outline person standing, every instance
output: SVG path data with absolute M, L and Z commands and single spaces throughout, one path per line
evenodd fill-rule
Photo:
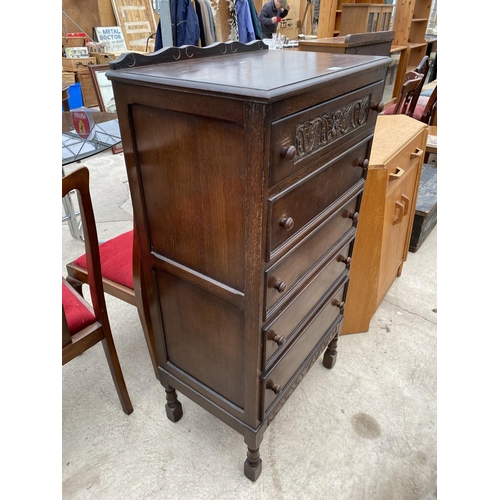
M 259 20 L 262 30 L 262 34 L 263 38 L 272 38 L 273 33 L 276 33 L 277 26 L 281 19 L 287 16 L 290 9 L 290 4 L 286 4 L 286 8 L 282 8 L 284 1 L 282 0 L 271 0 L 263 6 L 259 16 Z

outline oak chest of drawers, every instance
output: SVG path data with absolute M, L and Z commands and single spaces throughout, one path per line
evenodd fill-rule
M 147 293 L 157 353 L 160 380 L 167 393 L 167 416 L 175 422 L 183 415 L 176 391 L 180 391 L 242 434 L 248 447 L 245 475 L 255 481 L 261 472 L 259 447 L 264 431 L 316 359 L 325 351 L 323 364 L 330 369 L 335 363 L 337 338 L 341 328 L 357 215 L 363 190 L 374 129 L 389 58 L 269 50 L 259 41 L 250 44 L 228 43 L 201 49 L 195 47 L 171 48 L 149 56 L 126 54 L 112 64 L 108 75 L 113 84 L 130 186 L 143 278 L 140 286 Z
M 357 235 L 352 260 L 350 285 L 345 308 L 345 320 L 343 325 L 342 334 L 357 333 L 368 331 L 371 319 L 396 277 L 400 276 L 408 253 L 428 132 L 427 125 L 405 115 L 383 115 L 378 117 L 362 204 L 359 216 Z

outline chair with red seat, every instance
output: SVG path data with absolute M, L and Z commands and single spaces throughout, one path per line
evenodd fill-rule
M 62 278 L 62 364 L 64 365 L 98 343 L 102 343 L 115 387 L 124 412 L 129 415 L 133 409 L 118 358 L 110 326 L 104 294 L 101 271 L 97 233 L 89 188 L 89 172 L 85 166 L 62 178 L 62 197 L 66 196 L 71 190 L 76 190 L 79 202 L 85 246 L 85 251 L 88 267 L 88 279 L 91 301 L 91 306 L 71 285 L 67 279 Z
M 396 103 L 385 109 L 383 113 L 384 115 L 395 114 L 404 114 L 413 118 L 420 119 L 415 112 L 418 99 L 423 78 L 421 74 L 412 71 L 407 74 Z
M 156 352 L 149 310 L 146 304 L 146 298 L 141 292 L 140 267 L 138 259 L 138 253 L 134 251 L 134 231 L 130 230 L 106 241 L 99 246 L 104 292 L 137 307 L 146 342 L 155 374 L 158 379 L 158 365 L 156 361 Z M 88 284 L 88 273 L 86 256 L 84 254 L 66 265 L 67 273 L 72 279 L 73 286 L 82 294 L 82 284 Z M 135 290 L 140 290 L 137 294 Z

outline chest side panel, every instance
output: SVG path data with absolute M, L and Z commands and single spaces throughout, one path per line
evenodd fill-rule
M 245 196 L 244 173 L 244 128 L 232 122 L 134 104 L 132 108 L 132 120 L 138 158 L 138 175 L 152 252 L 210 278 L 240 291 L 244 289 L 244 212 Z

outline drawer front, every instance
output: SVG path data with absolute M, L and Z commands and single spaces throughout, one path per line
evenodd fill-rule
M 389 184 L 388 188 L 391 189 L 393 184 L 401 178 L 407 170 L 418 161 L 423 154 L 423 152 L 419 147 L 422 141 L 420 136 L 411 141 L 390 160 L 387 162 L 386 167 L 389 175 L 388 184 Z
M 329 207 L 343 194 L 352 187 L 364 177 L 364 169 L 358 165 L 360 161 L 366 159 L 369 155 L 370 137 L 350 149 L 340 156 L 327 163 L 325 167 L 309 175 L 293 185 L 288 189 L 269 200 L 269 250 L 268 255 L 272 253 Z
M 271 310 L 275 304 L 285 298 L 289 293 L 293 291 L 298 282 L 315 266 L 354 225 L 353 219 L 357 218 L 357 208 L 360 202 L 361 192 L 353 197 L 331 216 L 327 220 L 291 251 L 265 272 L 266 288 L 265 302 L 266 306 L 266 319 L 271 314 Z
M 330 287 L 338 280 L 347 279 L 346 264 L 343 260 L 345 256 L 349 256 L 353 236 L 347 244 L 342 247 L 325 266 L 306 283 L 304 289 L 288 304 L 286 309 L 279 314 L 277 318 L 263 329 L 263 336 L 265 347 L 265 370 L 274 361 L 287 346 L 291 339 L 301 331 L 304 322 L 307 322 L 307 317 L 312 311 L 314 307 L 321 299 Z
M 304 331 L 295 341 L 288 352 L 275 366 L 265 378 L 263 382 L 264 400 L 264 411 L 266 411 L 275 400 L 286 390 L 285 386 L 308 356 L 316 345 L 341 313 L 341 309 L 345 296 L 346 284 L 343 284 L 339 289 L 331 294 L 323 304 L 322 308 L 318 312 Z
M 382 92 L 383 81 L 343 95 L 339 97 L 272 123 L 271 140 L 271 158 L 270 181 L 271 186 L 288 177 L 313 161 L 341 146 L 345 142 L 357 136 L 371 134 L 376 122 L 377 112 L 371 109 L 371 105 L 378 99 Z

